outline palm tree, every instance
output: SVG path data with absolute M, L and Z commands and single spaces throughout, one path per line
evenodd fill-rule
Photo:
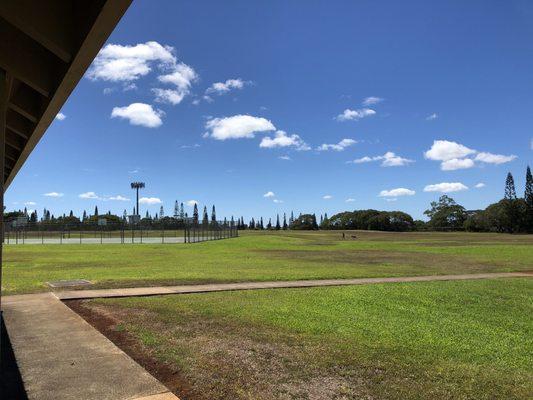
M 132 182 L 131 184 L 131 188 L 136 190 L 136 215 L 140 215 L 139 206 L 139 189 L 145 188 L 145 183 L 143 182 Z

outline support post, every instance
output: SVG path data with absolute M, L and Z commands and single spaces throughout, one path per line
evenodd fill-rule
M 5 147 L 6 125 L 6 113 L 8 97 L 8 85 L 6 72 L 0 68 L 0 233 L 1 237 L 0 238 L 0 309 L 1 311 L 2 283 L 2 272 L 3 256 L 2 258 L 4 235 L 4 194 L 5 174 L 4 176 L 5 168 L 4 164 L 5 162 Z M 0 316 L 2 320 L 1 322 L 3 325 L 3 316 Z

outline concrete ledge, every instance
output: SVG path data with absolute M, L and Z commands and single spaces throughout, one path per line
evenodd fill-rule
M 29 400 L 65 400 L 69 399 L 100 400 L 121 400 L 144 399 L 163 400 L 178 399 L 169 390 L 137 363 L 51 293 L 42 294 L 13 296 L 6 297 L 2 303 L 5 323 Z

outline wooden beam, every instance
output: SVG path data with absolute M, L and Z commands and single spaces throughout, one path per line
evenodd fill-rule
M 26 141 L 23 139 L 21 137 L 6 126 L 6 144 L 19 151 L 22 151 L 25 145 Z
M 2 5 L 0 8 L 0 16 L 50 51 L 66 63 L 68 63 L 72 60 L 74 51 L 76 47 L 73 31 L 76 22 L 72 19 L 74 3 L 72 1 L 58 0 L 34 1 L 36 0 L 2 0 Z
M 59 77 L 63 75 L 67 65 L 39 44 L 10 24 L 5 19 L 0 18 L 0 55 L 0 68 L 2 68 L 15 78 L 20 80 L 40 93 L 44 96 L 50 97 L 57 87 Z
M 31 136 L 33 131 L 34 125 L 28 120 L 23 117 L 19 114 L 9 109 L 8 108 L 6 115 L 6 125 L 9 129 L 17 134 L 22 138 L 28 140 Z
M 25 84 L 19 81 L 16 81 L 16 85 L 13 89 L 11 97 L 9 101 L 8 107 L 22 115 L 26 118 L 35 123 L 37 122 L 49 100 Z

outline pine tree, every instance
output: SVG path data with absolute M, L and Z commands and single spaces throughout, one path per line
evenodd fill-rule
M 199 216 L 197 204 L 195 202 L 193 212 L 193 223 L 198 224 L 199 220 Z
M 164 218 L 164 209 L 162 205 L 161 205 L 159 214 L 159 218 L 162 218 L 160 219 Z
M 289 220 L 289 224 L 292 225 L 294 221 L 294 215 L 292 210 L 291 212 L 290 218 Z
M 203 213 L 202 224 L 204 225 L 208 225 L 209 221 L 209 219 L 207 211 L 207 207 L 205 206 L 204 205 Z
M 98 208 L 96 205 L 95 208 L 94 215 L 97 216 L 98 216 Z
M 282 229 L 281 228 L 279 214 L 277 214 L 276 223 L 275 229 L 278 230 Z
M 232 228 L 235 224 L 233 215 L 232 214 L 230 222 L 230 225 Z
M 270 219 L 269 217 L 269 221 L 267 225 L 267 229 L 270 230 L 272 229 L 271 217 Z
M 321 213 L 320 218 L 320 225 L 324 224 L 323 223 L 323 217 Z
M 287 224 L 286 213 L 284 213 L 283 216 L 283 230 L 287 230 L 288 226 Z
M 314 214 L 312 214 L 312 227 L 314 230 L 318 230 L 318 226 L 316 218 L 316 215 Z
M 182 220 L 185 216 L 184 207 L 183 203 L 184 202 L 180 203 L 180 217 Z
M 254 230 L 255 228 L 255 222 L 254 218 L 251 218 L 249 225 L 249 229 Z
M 264 230 L 264 226 L 263 217 L 260 217 L 260 229 L 263 230 Z
M 149 218 L 149 214 L 147 209 L 145 217 L 147 220 Z
M 524 199 L 529 208 L 533 210 L 533 177 L 529 166 L 527 166 L 526 175 L 526 183 L 525 188 Z
M 216 216 L 215 205 L 213 205 L 212 208 L 211 219 L 211 221 L 214 225 L 216 222 Z
M 175 201 L 174 210 L 174 215 L 173 215 L 176 220 L 179 216 L 179 204 L 177 200 Z
M 127 221 L 127 212 L 125 208 L 123 212 L 123 218 L 122 216 L 123 222 L 125 222 Z M 85 210 L 84 212 L 84 220 L 85 218 Z
M 514 181 L 512 174 L 509 172 L 506 179 L 505 190 L 505 199 L 510 200 L 515 200 L 517 199 Z

